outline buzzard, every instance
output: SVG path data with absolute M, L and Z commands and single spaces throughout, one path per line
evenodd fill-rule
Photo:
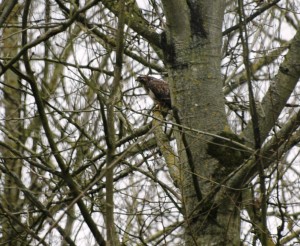
M 168 107 L 166 108 L 172 109 L 172 107 L 170 95 L 169 84 L 165 81 L 147 75 L 144 75 L 137 77 L 136 81 L 140 82 L 142 84 L 146 91 L 153 100 L 161 106 L 164 107 Z

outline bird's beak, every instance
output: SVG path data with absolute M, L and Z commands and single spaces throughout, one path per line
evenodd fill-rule
M 144 81 L 142 76 L 138 76 L 136 79 L 136 81 L 140 82 L 141 83 Z

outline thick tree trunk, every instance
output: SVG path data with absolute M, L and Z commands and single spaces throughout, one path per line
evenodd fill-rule
M 224 108 L 224 97 L 222 91 L 221 73 L 220 69 L 221 57 L 221 31 L 224 12 L 224 1 L 196 1 L 188 0 L 186 1 L 163 1 L 167 20 L 167 30 L 164 41 L 165 54 L 169 72 L 169 81 L 171 85 L 172 103 L 177 111 L 182 125 L 199 130 L 216 134 L 220 133 L 226 126 L 226 118 Z M 229 194 L 221 207 L 213 203 L 213 196 L 203 204 L 216 185 L 222 181 L 226 174 L 218 162 L 206 153 L 209 137 L 185 130 L 183 134 L 177 135 L 178 149 L 182 166 L 182 181 L 181 186 L 186 223 L 186 245 L 239 245 L 240 224 L 235 195 Z

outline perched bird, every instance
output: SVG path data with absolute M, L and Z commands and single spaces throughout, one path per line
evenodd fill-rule
M 137 77 L 136 81 L 140 82 L 142 84 L 146 91 L 152 99 L 162 107 L 166 107 L 170 109 L 172 109 L 172 107 L 170 95 L 169 85 L 166 81 L 155 78 L 150 76 L 144 75 Z

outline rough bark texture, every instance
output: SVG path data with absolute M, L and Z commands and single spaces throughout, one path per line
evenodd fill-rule
M 167 28 L 165 43 L 165 55 L 169 72 L 173 104 L 178 112 L 182 125 L 203 131 L 216 134 L 220 133 L 226 127 L 226 119 L 224 111 L 224 102 L 220 70 L 221 52 L 221 31 L 224 7 L 224 1 L 191 1 L 163 1 L 167 20 Z M 213 159 L 206 153 L 208 136 L 196 135 L 191 132 L 186 131 L 177 136 L 183 176 L 182 195 L 184 203 L 186 221 L 186 245 L 239 245 L 239 214 L 236 210 L 236 199 L 234 195 L 229 195 L 224 200 L 222 208 L 214 205 L 213 198 L 203 205 L 202 202 L 212 190 L 216 183 L 220 182 L 225 176 L 217 161 Z M 197 185 L 193 180 L 197 175 Z M 196 191 L 199 184 L 200 192 Z M 183 136 L 186 141 L 182 141 Z

